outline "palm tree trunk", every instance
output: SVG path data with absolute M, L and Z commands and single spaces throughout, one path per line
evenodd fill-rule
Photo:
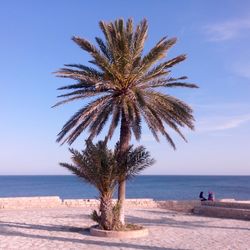
M 112 195 L 106 194 L 108 195 L 102 195 L 100 201 L 100 213 L 101 211 L 100 221 L 101 227 L 105 230 L 112 230 L 113 222 L 113 208 L 112 199 Z
M 127 150 L 128 149 L 131 136 L 129 122 L 126 118 L 125 114 L 123 112 L 122 117 L 121 123 L 120 138 L 120 153 L 121 155 L 124 154 Z M 124 205 L 125 201 L 126 193 L 126 183 L 125 176 L 124 178 L 120 179 L 119 183 L 118 192 L 118 200 L 120 207 L 119 219 L 121 224 L 124 225 L 125 223 Z
M 126 194 L 126 182 L 125 180 L 121 180 L 119 181 L 118 194 L 118 200 L 120 208 L 119 216 L 119 220 L 122 225 L 126 224 L 125 223 L 125 211 L 124 206 Z

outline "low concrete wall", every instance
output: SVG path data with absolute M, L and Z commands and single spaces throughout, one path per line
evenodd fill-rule
M 229 201 L 231 202 L 225 201 L 203 201 L 202 204 L 202 206 L 206 206 L 219 207 L 234 208 L 243 209 L 250 209 L 250 201 Z
M 72 207 L 91 207 L 96 208 L 99 204 L 99 200 L 95 199 L 66 199 L 62 200 L 56 196 L 51 197 L 27 197 L 5 198 L 0 198 L 0 209 L 14 209 L 37 208 L 43 208 Z M 125 207 L 130 208 L 134 208 L 138 207 L 145 208 L 153 208 L 157 207 L 172 210 L 186 212 L 192 212 L 193 208 L 201 203 L 198 201 L 170 201 L 172 200 L 164 201 L 156 201 L 152 199 L 126 199 L 125 203 Z M 114 203 L 118 200 L 114 199 L 113 201 Z
M 99 200 L 95 199 L 64 199 L 62 202 L 62 206 L 71 207 L 97 207 L 99 204 Z
M 195 206 L 194 210 L 194 214 L 196 214 L 206 216 L 222 218 L 241 219 L 246 220 L 250 220 L 250 201 L 238 201 L 231 199 L 222 199 L 224 200 L 208 201 L 202 201 L 200 205 L 199 206 Z
M 188 212 L 188 213 L 192 212 L 195 206 L 199 206 L 201 203 L 200 201 L 194 200 L 182 200 L 184 201 L 178 200 L 167 200 L 165 201 L 157 201 L 158 207 L 170 210 L 178 211 L 183 212 Z
M 7 198 L 0 198 L 0 209 L 21 209 L 33 207 L 36 208 L 46 208 L 57 207 L 62 205 L 62 201 L 59 197 L 55 196 L 52 196 L 48 197 L 27 197 Z
M 14 209 L 37 208 L 46 208 L 69 207 L 94 207 L 92 208 L 98 207 L 99 203 L 99 200 L 95 199 L 67 199 L 61 200 L 60 197 L 56 196 L 52 196 L 50 197 L 27 197 L 5 198 L 0 198 L 0 209 Z M 125 206 L 130 208 L 131 207 L 157 207 L 157 203 L 152 199 L 126 199 Z M 116 201 L 114 198 L 113 202 L 115 203 Z
M 154 208 L 156 207 L 171 210 L 183 212 L 193 212 L 197 214 L 201 214 L 209 216 L 219 217 L 223 217 L 223 213 L 227 218 L 246 218 L 250 217 L 250 201 L 228 201 L 202 202 L 195 200 L 188 200 L 184 201 L 176 200 L 172 200 L 156 201 L 152 199 L 126 199 L 125 206 L 128 208 Z M 86 207 L 97 208 L 99 204 L 99 200 L 95 199 L 66 199 L 62 200 L 57 196 L 52 196 L 50 197 L 28 197 L 6 198 L 0 198 L 0 209 L 18 209 L 41 208 L 47 208 L 80 207 Z M 116 202 L 115 198 L 112 202 Z
M 126 199 L 125 202 L 125 206 L 128 207 L 132 207 L 130 208 L 135 207 L 135 208 L 138 207 L 142 207 L 151 208 L 158 207 L 158 202 L 152 199 Z
M 64 206 L 71 207 L 96 207 L 100 204 L 99 200 L 95 199 L 66 199 L 62 201 L 62 205 Z M 157 207 L 157 203 L 152 199 L 126 199 L 125 204 L 126 207 Z M 118 200 L 114 199 L 113 198 L 113 203 L 114 203 Z
M 212 217 L 225 218 L 235 219 L 250 220 L 250 209 L 246 209 L 230 208 L 225 207 L 209 206 L 200 206 L 194 208 L 194 213 L 200 215 Z

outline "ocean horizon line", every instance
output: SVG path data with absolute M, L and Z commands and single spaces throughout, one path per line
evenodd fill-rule
M 139 175 L 128 181 L 127 186 L 127 198 L 153 198 L 158 200 L 171 199 L 181 200 L 192 199 L 196 199 L 202 189 L 204 192 L 212 191 L 215 193 L 217 198 L 232 198 L 244 200 L 249 200 L 250 196 L 250 176 L 222 175 L 153 175 Z M 0 197 L 27 196 L 59 196 L 62 198 L 92 198 L 97 196 L 98 194 L 97 190 L 85 181 L 74 175 L 0 175 Z
M 220 176 L 218 177 L 229 176 L 233 176 L 246 177 L 250 177 L 250 174 L 215 174 L 140 174 L 134 177 L 141 176 L 204 176 L 213 177 Z M 70 174 L 0 174 L 0 176 L 74 176 L 76 175 Z

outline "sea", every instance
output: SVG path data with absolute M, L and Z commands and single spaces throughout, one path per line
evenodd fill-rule
M 152 198 L 156 200 L 193 200 L 198 199 L 200 191 L 203 191 L 206 197 L 208 192 L 212 191 L 217 199 L 228 198 L 233 198 L 239 200 L 250 200 L 250 176 L 195 176 L 149 175 L 135 177 L 127 182 L 127 198 Z M 97 190 L 92 186 L 88 184 L 78 177 L 70 175 L 32 176 L 0 176 L 0 197 L 21 197 L 44 196 L 58 196 L 63 199 L 83 199 L 98 198 L 99 195 Z

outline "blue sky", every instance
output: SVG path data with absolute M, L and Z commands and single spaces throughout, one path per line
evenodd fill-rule
M 228 174 L 250 175 L 250 162 L 249 158 L 250 138 L 250 1 L 244 1 L 169 1 L 135 1 L 131 0 L 121 1 L 76 1 L 57 0 L 51 1 L 8 1 L 1 2 L 0 15 L 0 32 L 1 36 L 0 51 L 0 112 L 1 116 L 0 129 L 0 174 L 67 174 L 67 171 L 58 166 L 58 162 L 70 160 L 66 145 L 60 146 L 55 142 L 57 134 L 66 120 L 84 104 L 74 103 L 54 109 L 49 108 L 56 102 L 56 88 L 72 81 L 55 78 L 52 73 L 66 63 L 79 63 L 86 64 L 89 58 L 87 54 L 80 50 L 71 40 L 72 35 L 82 36 L 91 41 L 101 33 L 98 27 L 98 20 L 110 21 L 120 17 L 126 18 L 132 17 L 136 23 L 145 17 L 149 23 L 149 36 L 145 46 L 146 51 L 165 35 L 178 38 L 178 43 L 171 50 L 169 58 L 185 52 L 189 58 L 173 70 L 173 76 L 187 75 L 190 81 L 198 84 L 201 89 L 173 89 L 170 93 L 188 102 L 194 109 L 196 121 L 196 132 L 184 131 L 189 142 L 185 143 L 171 132 L 178 148 L 174 152 L 163 139 L 158 143 L 154 141 L 148 130 L 144 128 L 141 142 L 150 150 L 157 163 L 144 174 Z M 86 134 L 83 134 L 73 146 L 79 149 L 83 147 Z

